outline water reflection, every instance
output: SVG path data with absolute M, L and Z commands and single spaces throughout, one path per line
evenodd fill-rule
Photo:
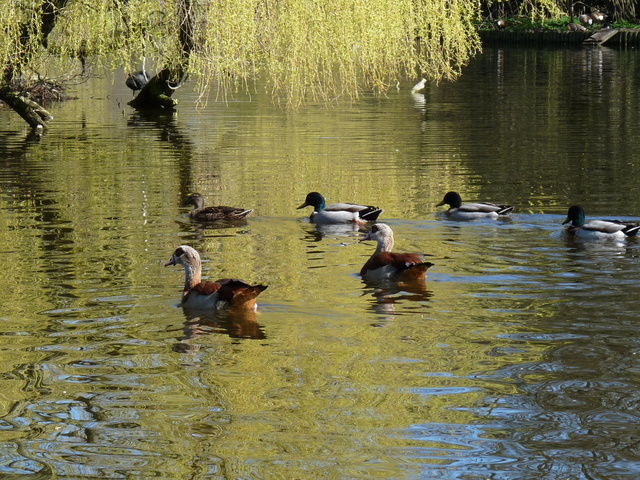
M 376 322 L 376 325 L 380 325 L 381 320 L 383 322 L 392 320 L 395 315 L 402 315 L 410 312 L 413 313 L 432 297 L 433 293 L 428 288 L 425 280 L 418 280 L 411 282 L 374 282 L 363 280 L 364 286 L 363 295 L 372 297 L 370 304 L 370 309 L 383 317 Z M 410 302 L 416 302 L 413 306 Z
M 583 203 L 599 219 L 603 213 L 637 219 L 639 212 L 640 99 L 637 52 L 561 50 L 486 49 L 457 82 L 426 85 L 424 94 L 413 98 L 409 86 L 380 99 L 365 94 L 357 105 L 341 106 L 308 105 L 291 112 L 276 108 L 260 93 L 210 105 L 206 112 L 191 111 L 189 93 L 183 90 L 179 112 L 162 117 L 124 113 L 114 99 L 129 100 L 130 91 L 102 94 L 112 83 L 85 85 L 82 100 L 54 106 L 56 121 L 40 142 L 25 141 L 26 130 L 0 109 L 0 221 L 5 268 L 2 311 L 0 476 L 135 477 L 183 478 L 186 471 L 211 477 L 256 478 L 410 478 L 633 478 L 640 455 L 637 445 L 640 353 L 638 318 L 639 242 L 568 244 L 560 224 L 568 204 Z M 373 247 L 356 245 L 361 233 L 356 225 L 316 226 L 294 210 L 306 192 L 328 188 L 336 198 L 366 199 L 385 207 L 385 218 L 402 239 L 402 250 L 433 253 L 436 270 L 420 285 L 379 285 L 362 282 L 358 274 Z M 238 277 L 269 285 L 269 307 L 237 316 L 175 309 L 182 278 L 160 265 L 177 245 L 194 243 L 206 255 L 205 272 L 214 277 Z M 435 204 L 452 188 L 473 199 L 507 199 L 518 207 L 510 220 L 470 222 L 434 221 Z M 201 191 L 216 204 L 246 205 L 257 210 L 244 226 L 223 229 L 191 222 L 179 204 L 192 191 Z
M 364 231 L 367 227 L 353 223 L 337 224 L 317 225 L 306 221 L 302 223 L 304 232 L 304 235 L 303 239 L 308 242 L 319 242 L 326 238 L 343 237 L 353 238 L 359 232 Z
M 195 350 L 199 350 L 199 346 L 188 340 L 196 340 L 203 336 L 213 334 L 222 334 L 237 339 L 265 339 L 264 327 L 257 322 L 257 313 L 254 311 L 230 311 L 216 312 L 195 310 L 183 308 L 185 320 L 183 330 L 184 336 L 177 339 L 181 341 L 173 348 L 177 351 L 183 352 Z

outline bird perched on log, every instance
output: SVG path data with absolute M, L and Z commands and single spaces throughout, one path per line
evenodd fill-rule
M 145 71 L 142 70 L 137 72 L 129 74 L 125 80 L 125 84 L 135 93 L 136 91 L 140 90 L 149 82 L 150 78 L 149 74 Z

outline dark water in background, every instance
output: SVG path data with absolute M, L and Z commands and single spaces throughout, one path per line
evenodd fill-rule
M 410 95 L 410 83 L 382 98 L 366 97 L 352 106 L 310 105 L 295 111 L 278 110 L 261 90 L 195 110 L 195 93 L 180 90 L 177 114 L 148 118 L 131 112 L 122 76 L 79 86 L 78 100 L 51 107 L 56 120 L 42 142 L 28 142 L 20 118 L 0 110 L 0 223 L 4 298 L 0 321 L 0 474 L 24 478 L 276 478 L 601 479 L 638 478 L 640 467 L 638 389 L 640 243 L 576 245 L 565 242 L 560 225 L 569 204 L 581 203 L 591 217 L 640 219 L 639 179 L 640 155 L 639 60 L 636 51 L 488 49 L 470 65 L 457 83 L 430 86 L 424 95 Z M 396 250 L 428 252 L 434 264 L 425 290 L 383 291 L 363 283 L 356 274 L 374 248 L 351 229 L 316 230 L 296 208 L 310 190 L 322 191 L 329 200 L 379 204 L 396 235 Z M 256 316 L 195 318 L 176 308 L 183 280 L 183 269 L 162 267 L 179 244 L 191 244 L 202 253 L 207 278 L 238 277 L 268 285 Z M 509 220 L 460 224 L 438 218 L 435 206 L 447 190 L 458 190 L 466 200 L 504 201 L 518 206 Z M 190 223 L 179 203 L 197 189 L 212 203 L 256 209 L 246 225 L 216 230 Z

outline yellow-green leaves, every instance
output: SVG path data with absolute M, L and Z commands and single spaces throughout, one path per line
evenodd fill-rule
M 192 11 L 193 50 L 189 56 L 189 78 L 196 81 L 204 100 L 211 90 L 225 94 L 238 88 L 248 88 L 254 79 L 262 78 L 275 98 L 285 104 L 297 104 L 310 99 L 332 102 L 338 99 L 355 99 L 364 91 L 383 92 L 404 77 L 437 80 L 457 77 L 461 68 L 481 46 L 471 22 L 480 8 L 476 0 L 130 0 L 68 0 L 50 37 L 48 52 L 67 57 L 92 57 L 113 67 L 121 66 L 130 71 L 139 69 L 144 61 L 151 70 L 176 65 L 182 60 L 179 38 L 180 24 L 185 19 L 179 14 L 181 2 Z M 23 0 L 7 11 L 0 8 L 0 41 L 3 63 L 7 64 L 19 48 L 38 48 L 38 12 L 45 0 Z M 29 46 L 20 46 L 18 25 L 30 26 Z

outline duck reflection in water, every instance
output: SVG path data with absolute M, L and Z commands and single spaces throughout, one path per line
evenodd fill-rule
M 432 295 L 424 280 L 418 280 L 411 282 L 368 281 L 363 280 L 365 286 L 364 295 L 370 295 L 374 298 L 371 304 L 371 310 L 378 314 L 387 316 L 386 320 L 390 320 L 394 317 L 403 313 L 397 309 L 398 305 L 405 303 L 404 311 L 412 311 L 412 306 L 406 306 L 406 302 L 425 302 L 429 300 Z
M 234 339 L 242 339 L 259 340 L 267 338 L 262 327 L 257 321 L 257 313 L 251 310 L 247 311 L 203 312 L 202 310 L 183 309 L 186 320 L 183 325 L 183 336 L 178 338 L 179 342 L 174 345 L 173 350 L 181 353 L 201 351 L 206 345 L 188 342 L 211 334 L 222 334 Z
M 354 237 L 363 228 L 362 225 L 354 223 L 342 224 L 335 224 L 319 225 L 306 222 L 302 223 L 304 232 L 303 240 L 309 242 L 313 243 L 322 241 L 326 237 Z

